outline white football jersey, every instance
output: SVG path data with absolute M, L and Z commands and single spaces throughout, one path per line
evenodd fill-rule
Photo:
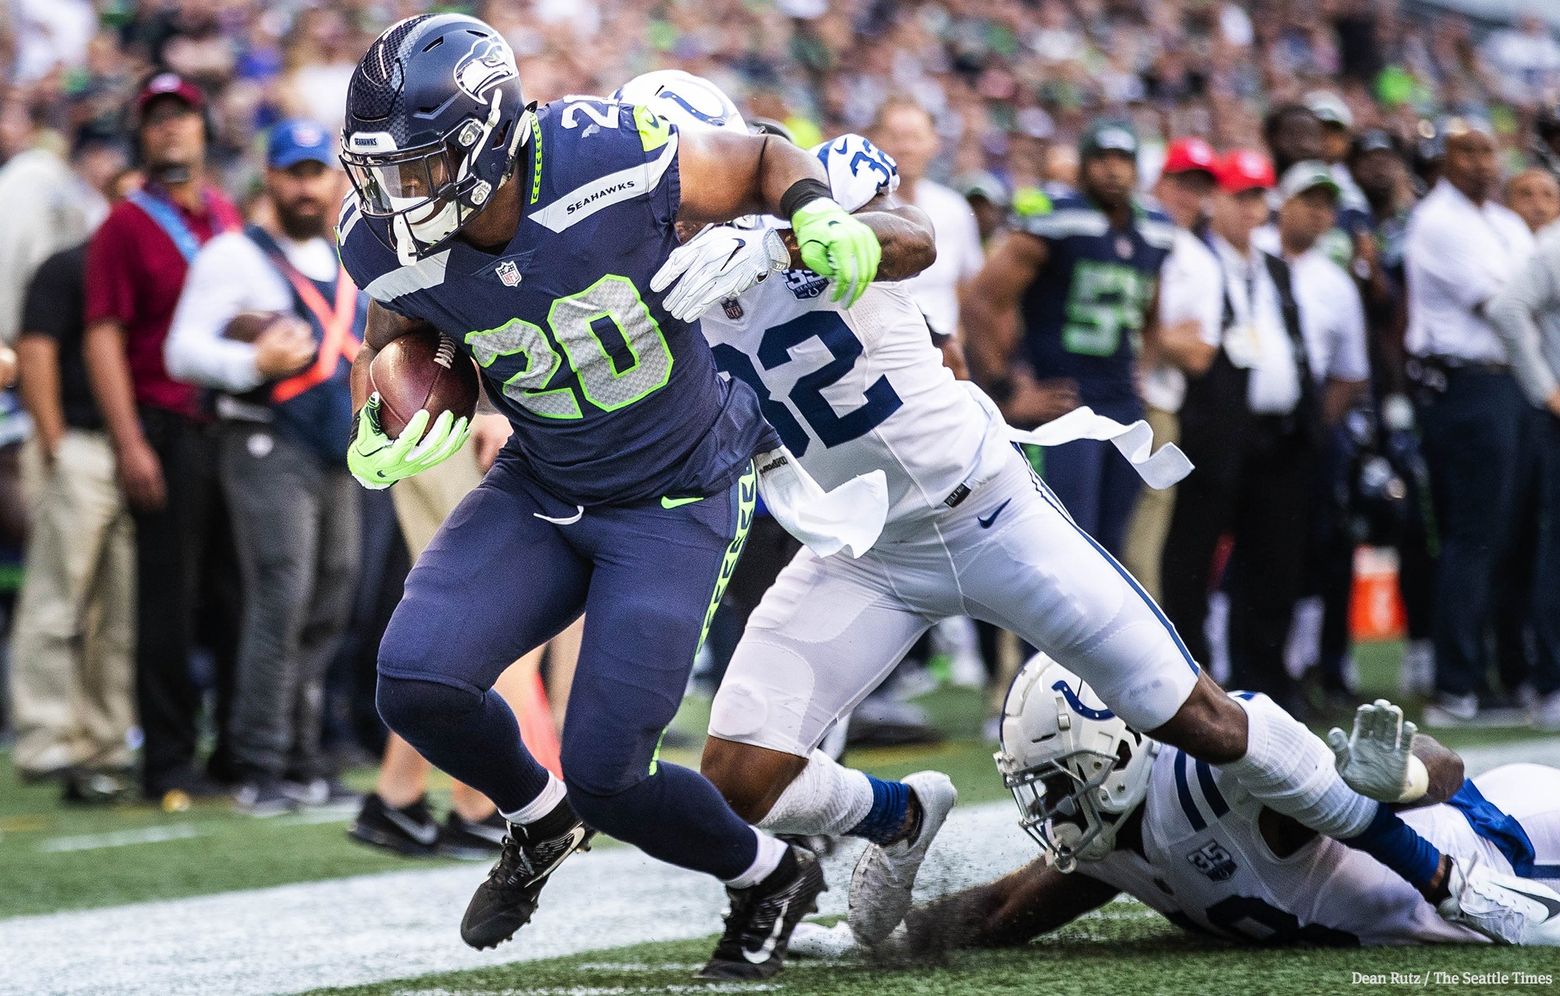
M 1126 891 L 1182 927 L 1257 943 L 1309 942 L 1327 945 L 1396 945 L 1435 942 L 1479 943 L 1483 936 L 1444 921 L 1410 884 L 1366 854 L 1326 837 L 1316 837 L 1288 857 L 1276 857 L 1257 828 L 1261 806 L 1224 773 L 1165 744 L 1154 761 L 1143 819 L 1144 857 L 1121 847 L 1101 861 L 1080 864 L 1078 871 Z M 1457 835 L 1436 833 L 1436 821 L 1448 817 L 1446 829 L 1467 820 L 1443 804 L 1404 812 L 1403 817 L 1440 848 L 1455 854 Z
M 908 293 L 896 283 L 875 282 L 849 310 L 831 301 L 829 281 L 805 269 L 777 273 L 700 320 L 721 371 L 747 382 L 759 395 L 766 416 L 807 471 L 828 490 L 871 468 L 882 468 L 888 475 L 890 522 L 938 508 L 978 467 L 987 438 L 1006 446 L 1006 426 L 944 367 L 923 315 Z M 827 168 L 834 197 L 849 211 L 898 186 L 897 166 L 863 137 L 849 134 L 814 149 Z M 771 216 L 757 222 L 768 227 L 789 227 Z

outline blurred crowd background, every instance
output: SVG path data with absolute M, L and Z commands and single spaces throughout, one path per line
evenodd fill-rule
M 517 53 L 526 95 L 542 102 L 573 93 L 608 93 L 645 70 L 677 67 L 714 80 L 753 118 L 781 123 L 803 146 L 846 131 L 864 132 L 897 157 L 914 200 L 955 190 L 985 246 L 960 262 L 950 284 L 978 280 L 988 252 L 1050 210 L 1105 151 L 1126 152 L 1142 202 L 1166 173 L 1206 177 L 1178 226 L 1203 235 L 1218 198 L 1263 193 L 1264 212 L 1321 187 L 1329 199 L 1325 239 L 1312 239 L 1358 298 L 1366 368 L 1345 372 L 1358 389 L 1326 417 L 1299 537 L 1322 530 L 1332 559 L 1307 569 L 1307 588 L 1283 607 L 1289 631 L 1283 664 L 1258 674 L 1237 658 L 1232 668 L 1303 714 L 1340 706 L 1355 692 L 1348 651 L 1352 634 L 1405 636 L 1404 691 L 1431 699 L 1437 721 L 1560 724 L 1560 674 L 1531 598 L 1551 496 L 1535 467 L 1556 444 L 1546 424 L 1521 429 L 1522 449 L 1497 441 L 1511 484 L 1492 520 L 1527 522 L 1527 533 L 1473 536 L 1478 556 L 1457 563 L 1455 583 L 1493 592 L 1470 629 L 1447 635 L 1459 662 L 1437 677 L 1436 573 L 1457 519 L 1435 514 L 1454 476 L 1482 471 L 1438 466 L 1432 431 L 1459 442 L 1467 425 L 1424 417 L 1437 404 L 1415 373 L 1408 231 L 1414 206 L 1442 179 L 1448 150 L 1487 138 L 1496 190 L 1534 234 L 1560 214 L 1560 12 L 1541 0 L 1491 5 L 1372 0 L 506 0 L 435 6 L 479 15 L 504 33 Z M 44 258 L 88 240 L 111 206 L 149 180 L 139 171 L 156 108 L 173 104 L 202 115 L 204 182 L 251 220 L 275 225 L 278 207 L 267 173 L 311 161 L 296 130 L 278 151 L 276 126 L 305 120 L 334 136 L 356 59 L 391 21 L 429 9 L 425 0 L 164 0 L 0 0 L 0 332 L 11 345 L 42 335 L 62 343 L 48 359 L 84 399 L 79 314 L 75 336 L 26 326 L 23 301 Z M 231 541 L 214 540 L 199 564 L 182 566 L 196 611 L 187 653 L 156 666 L 185 672 L 200 694 L 183 706 L 218 751 L 196 771 L 193 752 L 155 773 L 133 773 L 135 701 L 147 701 L 146 634 L 130 632 L 124 605 L 109 626 L 76 610 L 42 628 L 80 660 L 115 645 L 108 675 L 31 677 L 24 695 L 99 697 L 89 730 L 13 754 L 24 777 L 62 779 L 66 799 L 102 801 L 135 791 L 165 801 L 253 783 L 255 774 L 225 755 L 245 594 Z M 295 804 L 339 801 L 340 768 L 377 757 L 386 744 L 372 704 L 374 646 L 411 557 L 387 496 L 358 491 L 361 555 L 312 712 L 303 712 L 330 763 L 272 772 L 301 784 Z M 19 395 L 0 401 L 0 522 L 11 560 L 0 579 L 13 602 L 30 560 L 27 534 L 48 506 L 47 477 L 88 472 L 40 440 Z M 861 725 L 887 738 L 933 736 L 895 701 L 927 685 L 926 659 L 952 659 L 955 680 L 997 688 L 1020 651 L 1001 635 L 952 625 L 916 653 Z M 1168 603 L 1212 603 L 1208 654 L 1231 674 L 1220 591 L 1231 588 L 1227 541 L 1187 594 L 1155 548 L 1118 551 Z M 734 583 L 730 619 L 715 628 L 706 681 L 757 592 Z M 1456 373 L 1465 359 L 1516 387 L 1509 358 L 1417 350 Z M 1079 402 L 1078 389 L 1024 369 L 1053 390 L 1050 410 L 1009 416 L 1032 424 Z M 96 553 L 93 568 L 133 588 L 134 556 Z M 1007 405 L 1011 371 L 972 361 L 976 378 Z M 977 360 L 990 361 L 967 320 L 936 321 Z M 416 776 L 380 800 L 396 811 L 423 804 Z M 566 645 L 545 666 L 554 700 L 565 698 Z M 127 484 L 106 447 L 91 456 L 110 489 Z M 43 311 L 68 310 L 58 273 L 40 291 Z M 107 532 L 130 532 L 145 509 L 121 506 Z M 1131 133 L 1130 148 L 1099 144 L 1103 120 Z M 12 704 L 28 647 L 25 636 L 12 642 Z M 1512 419 L 1556 421 L 1537 397 Z M 76 580 L 76 598 L 102 599 L 104 583 Z M 1322 168 L 1330 182 L 1289 178 L 1295 165 Z M 1529 255 L 1500 236 L 1511 274 Z M 81 724 L 78 706 L 33 714 Z M 1378 611 L 1350 611 L 1365 583 Z M 492 813 L 472 801 L 461 815 L 474 826 Z M 69 427 L 104 435 L 90 410 Z M 27 446 L 51 453 L 28 477 Z M 1467 302 L 1466 322 L 1485 322 L 1482 300 Z

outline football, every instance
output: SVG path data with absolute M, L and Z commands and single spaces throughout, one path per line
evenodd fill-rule
M 223 337 L 230 340 L 246 343 L 254 343 L 261 333 L 281 316 L 278 312 L 244 311 L 234 316 L 223 330 Z
M 473 362 L 461 353 L 449 337 L 432 331 L 405 335 L 394 340 L 376 354 L 369 368 L 371 388 L 381 396 L 380 421 L 384 432 L 392 438 L 397 438 L 412 416 L 420 409 L 426 408 L 434 420 L 445 410 L 469 418 L 474 416 L 479 395 L 479 375 Z

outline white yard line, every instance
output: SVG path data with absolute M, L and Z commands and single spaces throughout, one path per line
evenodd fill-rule
M 693 938 L 718 933 L 725 895 L 715 881 L 656 862 L 629 848 L 605 848 L 566 861 L 549 885 L 535 920 L 512 941 L 484 954 L 464 947 L 457 928 L 470 893 L 487 872 L 484 866 L 410 870 L 92 910 L 0 920 L 0 994 L 69 994 L 285 993 L 569 955 L 645 942 Z M 1012 804 L 1004 802 L 970 807 L 951 817 L 923 875 L 929 889 L 939 891 L 982 880 L 1031 856 L 1034 844 L 1017 828 Z M 847 844 L 827 863 L 833 890 L 823 896 L 825 913 L 844 913 L 846 885 L 859 845 Z M 530 992 L 517 971 L 516 988 Z
M 169 824 L 136 829 L 85 835 L 65 836 L 49 838 L 38 844 L 37 850 L 46 853 L 73 852 L 186 839 L 203 836 L 207 831 L 198 824 Z
M 0 994 L 73 994 L 288 993 L 612 949 L 643 942 L 688 939 L 716 933 L 724 897 L 714 881 L 658 863 L 629 848 L 606 848 L 567 861 L 548 888 L 535 921 L 494 952 L 473 952 L 459 941 L 457 926 L 470 893 L 486 872 L 483 866 L 410 870 L 107 908 L 0 920 Z M 920 878 L 926 894 L 936 894 L 989 878 L 1034 857 L 1034 844 L 1017 828 L 1014 806 L 1006 801 L 959 808 L 951 817 Z M 1470 773 L 1517 759 L 1560 765 L 1560 737 L 1465 751 Z M 860 845 L 848 843 L 826 862 L 833 890 L 823 895 L 822 912 L 843 913 L 849 873 Z M 562 992 L 605 996 L 635 989 L 584 986 Z M 517 970 L 515 991 L 532 993 Z M 439 990 L 408 987 L 406 992 L 431 995 Z

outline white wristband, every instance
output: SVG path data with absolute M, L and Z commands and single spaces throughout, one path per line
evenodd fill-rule
M 1429 785 L 1429 777 L 1427 768 L 1421 759 L 1411 754 L 1408 760 L 1406 783 L 1405 789 L 1398 799 L 1397 803 L 1410 803 L 1418 801 L 1426 795 Z

